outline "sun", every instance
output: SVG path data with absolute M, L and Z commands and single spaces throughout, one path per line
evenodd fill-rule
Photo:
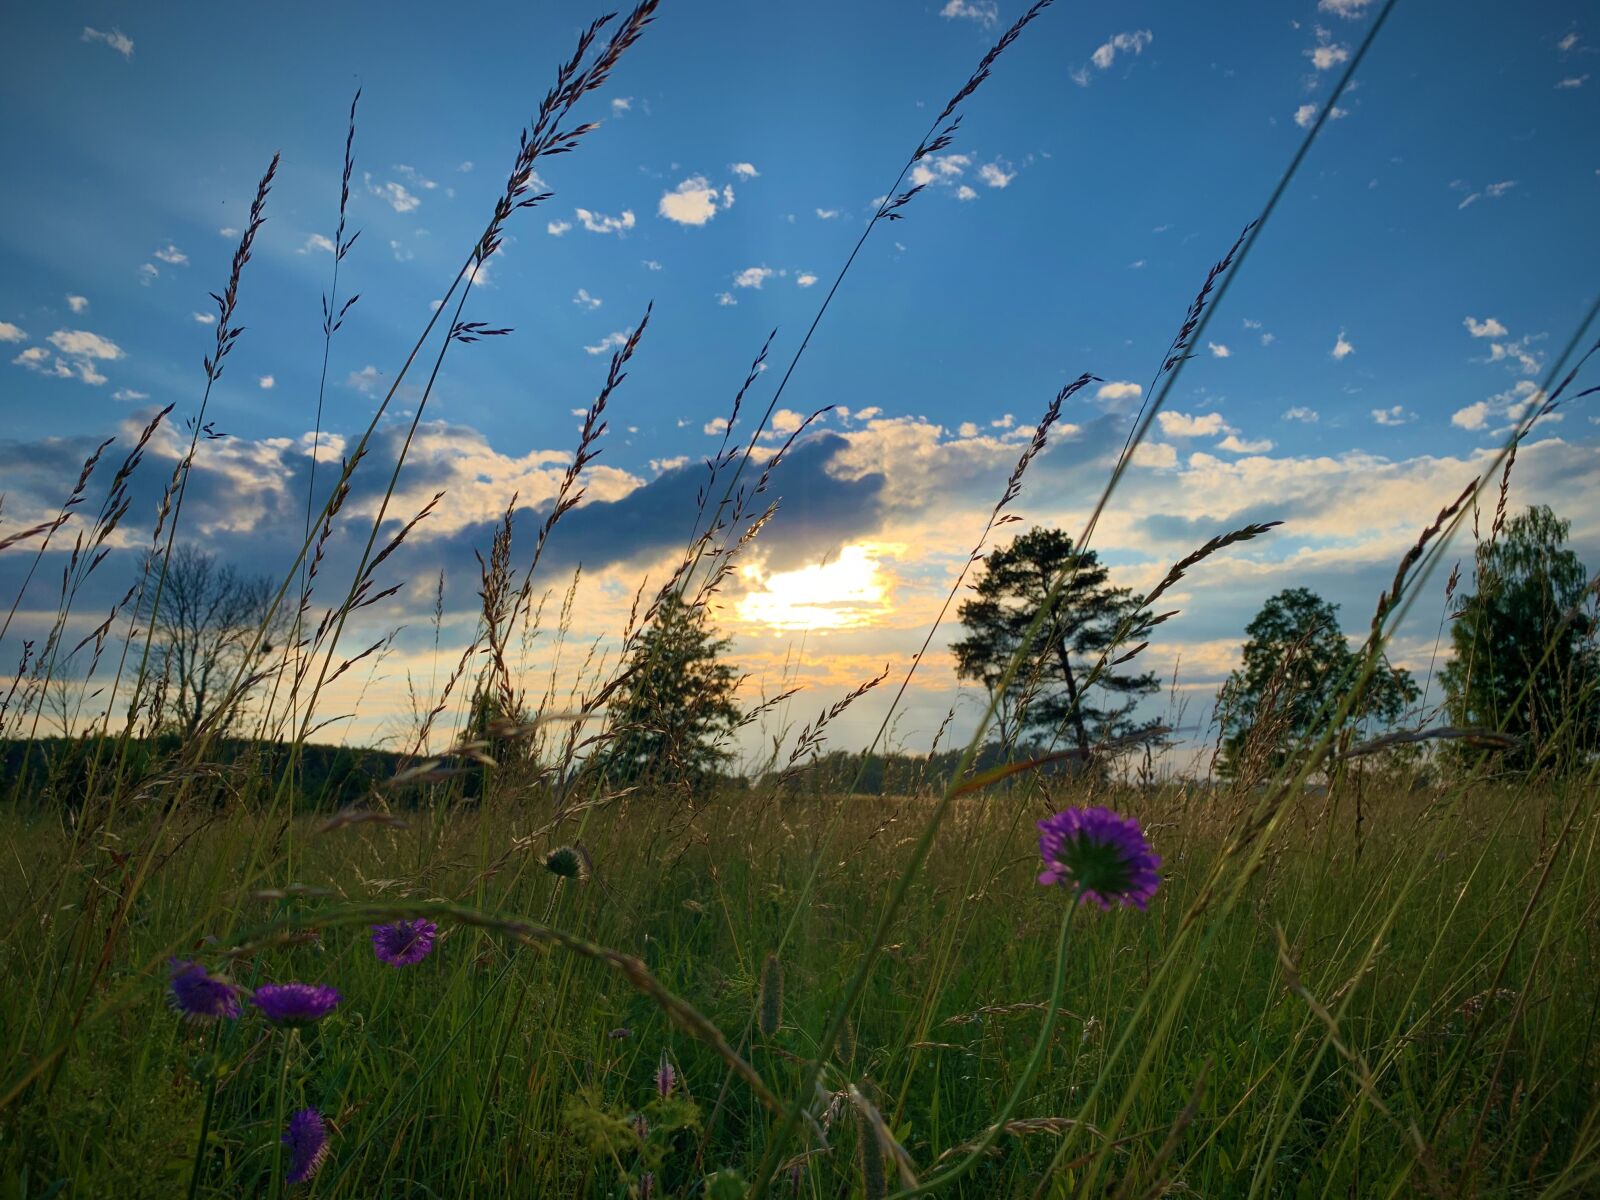
M 743 621 L 777 631 L 849 629 L 869 625 L 893 608 L 889 601 L 890 581 L 879 560 L 892 555 L 901 548 L 884 544 L 866 543 L 845 545 L 834 559 L 792 570 L 768 574 L 759 566 L 744 567 L 742 574 L 751 590 L 737 603 L 736 614 Z

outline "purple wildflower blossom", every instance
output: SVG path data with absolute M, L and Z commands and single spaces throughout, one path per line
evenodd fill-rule
M 305 1108 L 292 1113 L 281 1139 L 289 1157 L 289 1168 L 285 1178 L 289 1184 L 298 1184 L 310 1180 L 319 1170 L 328 1156 L 327 1132 L 323 1118 L 315 1109 Z
M 233 985 L 222 979 L 210 975 L 202 965 L 193 961 L 181 961 L 175 958 L 170 960 L 171 974 L 169 984 L 171 1005 L 187 1019 L 195 1021 L 208 1021 L 220 1018 L 237 1019 L 241 1009 L 237 992 Z
M 299 1027 L 312 1024 L 329 1014 L 340 1002 L 341 994 L 331 986 L 293 982 L 282 984 L 266 984 L 255 990 L 253 1001 L 268 1019 L 276 1024 Z
M 374 950 L 379 960 L 394 967 L 412 965 L 421 961 L 431 953 L 438 931 L 435 923 L 424 918 L 410 921 L 402 920 L 392 924 L 371 926 L 371 933 Z
M 1080 901 L 1092 901 L 1107 910 L 1113 900 L 1143 910 L 1159 885 L 1157 870 L 1161 863 L 1147 842 L 1136 819 L 1120 815 L 1105 807 L 1070 808 L 1037 823 L 1041 832 L 1040 851 L 1046 865 L 1037 882 L 1047 885 L 1063 883 L 1080 890 Z
M 665 1050 L 663 1050 L 655 1077 L 656 1088 L 660 1096 L 665 1097 L 669 1095 L 673 1089 L 676 1079 L 676 1074 Z

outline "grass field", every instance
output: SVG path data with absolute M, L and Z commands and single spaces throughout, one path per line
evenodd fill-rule
M 125 839 L 103 834 L 80 846 L 56 823 L 9 821 L 3 1021 L 8 1079 L 34 1068 L 6 1135 L 5 1168 L 14 1195 L 182 1195 L 206 1125 L 199 1195 L 251 1195 L 267 1189 L 283 1106 L 313 1105 L 329 1116 L 334 1153 L 310 1193 L 323 1196 L 626 1195 L 653 1169 L 657 1194 L 702 1194 L 695 1184 L 718 1169 L 753 1175 L 775 1121 L 703 1037 L 675 1022 L 632 973 L 641 969 L 721 1032 L 776 1095 L 791 1097 L 931 804 L 927 799 L 773 802 L 744 795 L 676 814 L 643 798 L 594 811 L 557 830 L 530 830 L 521 809 L 423 808 L 399 828 L 272 820 L 241 810 L 171 816 L 154 835 L 161 863 L 135 897 L 115 868 Z M 1253 844 L 1237 840 L 1253 801 L 1184 788 L 1114 793 L 1110 802 L 1140 817 L 1167 866 L 1150 911 L 1081 909 L 1070 933 L 1062 1011 L 1041 1071 L 994 1150 L 951 1188 L 953 1195 L 1588 1195 L 1600 1184 L 1595 1059 L 1599 899 L 1592 789 L 1408 794 L 1368 780 L 1358 839 L 1354 786 L 1287 804 Z M 895 1154 L 924 1176 L 959 1157 L 999 1111 L 1042 1025 L 1065 894 L 1037 887 L 1033 819 L 1071 798 L 1021 786 L 959 800 L 941 830 L 807 1108 L 818 1124 L 787 1147 L 778 1195 L 879 1195 L 896 1188 Z M 186 1024 L 166 1007 L 160 965 L 173 952 L 243 944 L 270 927 L 277 941 L 229 959 L 239 983 L 291 978 L 333 983 L 345 997 L 335 1014 L 294 1040 L 255 1017 L 211 1027 Z M 377 962 L 365 932 L 374 905 L 438 915 L 444 934 L 430 958 L 400 971 Z M 593 870 L 584 881 L 547 872 L 544 851 L 580 826 Z M 777 1022 L 759 1020 L 764 975 L 782 988 Z M 85 973 L 105 950 L 105 986 L 86 996 Z M 663 1054 L 677 1075 L 669 1103 L 655 1088 Z M 567 946 L 495 921 L 557 928 Z M 642 1111 L 653 1127 L 641 1143 L 631 1119 Z M 630 955 L 625 970 L 590 946 Z M 130 897 L 118 936 L 110 916 Z

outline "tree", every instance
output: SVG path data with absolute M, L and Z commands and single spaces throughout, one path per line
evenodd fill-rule
M 1093 669 L 1137 611 L 1138 603 L 1129 589 L 1113 587 L 1094 551 L 1078 551 L 1067 532 L 1037 527 L 987 557 L 982 574 L 975 584 L 976 598 L 962 602 L 957 615 L 969 634 L 953 645 L 958 677 L 980 682 L 995 700 L 1000 741 L 1008 744 L 1030 729 L 1053 734 L 1065 728 L 1084 761 L 1091 759 L 1094 743 L 1132 731 L 1131 713 L 1140 697 L 1158 689 L 1154 673 L 1119 673 L 1108 666 L 1090 678 Z M 1027 656 L 1003 695 L 995 695 L 1001 679 L 1036 615 L 1045 615 Z M 1051 584 L 1064 577 L 1062 587 L 1051 597 Z
M 611 703 L 613 737 L 600 762 L 611 780 L 633 783 L 646 778 L 680 780 L 698 788 L 713 778 L 731 756 L 721 744 L 741 719 L 732 698 L 739 682 L 735 671 L 720 659 L 730 642 L 711 633 L 704 608 L 688 605 L 671 593 L 662 602 L 653 622 L 641 633 L 622 684 Z
M 1535 506 L 1506 522 L 1500 534 L 1478 551 L 1474 594 L 1466 596 L 1451 625 L 1454 658 L 1443 673 L 1447 711 L 1453 724 L 1494 729 L 1518 737 L 1518 745 L 1505 753 L 1504 765 L 1515 770 L 1530 769 L 1545 755 L 1579 763 L 1600 744 L 1600 656 L 1593 614 L 1583 611 L 1588 585 L 1586 568 L 1566 543 L 1571 526 L 1546 506 Z
M 1342 690 L 1358 685 L 1361 663 L 1338 626 L 1337 607 L 1307 588 L 1290 588 L 1269 598 L 1246 628 L 1242 667 L 1230 674 L 1218 697 L 1223 736 L 1222 773 L 1238 777 L 1249 764 L 1269 772 L 1279 768 L 1296 745 L 1322 734 L 1339 709 Z M 1420 693 L 1408 672 L 1380 659 L 1358 702 L 1345 717 L 1345 729 L 1365 723 L 1393 724 Z
M 167 564 L 154 623 L 156 663 L 165 680 L 165 695 L 175 719 L 169 723 L 182 735 L 192 738 L 208 722 L 224 728 L 238 716 L 237 697 L 230 711 L 220 709 L 269 610 L 275 589 L 269 576 L 248 576 L 191 545 L 175 548 Z M 281 632 L 281 618 L 261 643 L 254 668 L 274 647 L 274 633 Z M 154 603 L 159 567 L 153 567 L 148 589 Z

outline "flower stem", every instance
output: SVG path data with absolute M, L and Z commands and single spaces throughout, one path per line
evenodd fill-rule
M 278 1136 L 274 1144 L 273 1172 L 270 1196 L 278 1196 L 282 1189 L 284 1144 L 281 1135 L 285 1127 L 287 1081 L 290 1061 L 297 1037 L 298 1031 L 291 1027 L 286 1032 L 277 1093 L 275 1122 L 273 1128 Z
M 217 1052 L 220 1041 L 221 1025 L 219 1020 L 212 1032 L 211 1045 L 207 1066 L 207 1089 L 188 1191 L 188 1200 L 195 1200 L 204 1164 L 205 1153 L 218 1085 Z
M 898 1200 L 928 1193 L 969 1173 L 985 1156 L 1004 1131 L 1004 1127 L 1023 1099 L 1042 1065 L 1050 1047 L 1064 992 L 1068 947 L 1074 915 L 1081 905 L 1082 889 L 1076 888 L 1061 921 L 1051 993 L 1044 1021 L 1031 1055 L 1008 1100 L 969 1153 L 950 1168 L 910 1187 L 894 1192 L 887 1200 Z

